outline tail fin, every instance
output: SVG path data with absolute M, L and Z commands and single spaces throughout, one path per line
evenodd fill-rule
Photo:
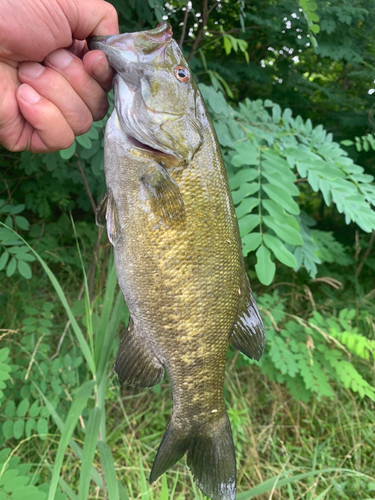
M 187 463 L 193 474 L 197 485 L 205 495 L 213 500 L 234 500 L 236 492 L 236 474 L 235 455 L 230 425 L 226 411 L 221 418 L 205 426 L 201 426 L 196 433 L 187 431 L 186 426 L 178 426 L 172 417 L 158 450 L 150 476 L 150 483 L 154 482 L 157 478 L 173 465 L 187 452 Z

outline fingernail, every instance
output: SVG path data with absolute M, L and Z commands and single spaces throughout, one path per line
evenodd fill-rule
M 104 80 L 108 78 L 111 72 L 111 69 L 108 64 L 106 56 L 103 54 L 98 57 L 94 62 L 91 69 L 92 72 L 95 77 L 101 80 Z
M 21 64 L 19 68 L 19 72 L 20 74 L 29 78 L 37 78 L 43 72 L 45 68 L 40 64 L 33 62 L 26 62 Z
M 22 84 L 19 88 L 19 94 L 22 99 L 29 103 L 33 104 L 37 103 L 40 99 L 41 97 L 33 88 L 26 84 Z
M 62 69 L 69 65 L 73 58 L 71 54 L 67 50 L 63 49 L 59 49 L 47 56 L 46 61 L 48 64 L 58 69 Z

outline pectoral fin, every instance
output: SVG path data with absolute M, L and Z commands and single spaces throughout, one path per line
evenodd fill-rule
M 241 295 L 238 314 L 230 340 L 233 346 L 251 359 L 260 360 L 264 349 L 266 339 L 263 326 L 256 303 L 252 294 L 249 281 L 246 274 L 245 279 L 239 291 Z
M 108 191 L 98 206 L 96 210 L 96 225 L 103 227 L 107 224 L 107 230 L 108 238 L 113 246 L 115 246 L 119 239 L 121 235 L 121 228 L 118 220 L 117 209 L 115 201 L 112 194 L 111 190 Z
M 147 346 L 146 342 L 142 337 L 141 332 L 137 332 L 132 320 L 130 320 L 129 326 L 121 341 L 115 364 L 115 371 L 121 384 L 136 386 L 141 388 L 153 386 L 160 382 L 164 374 L 164 369 L 162 364 L 153 354 Z
M 178 185 L 163 168 L 160 168 L 148 173 L 141 178 L 141 182 L 145 189 L 150 202 L 152 211 L 169 227 L 185 223 L 186 219 L 185 208 L 181 193 Z

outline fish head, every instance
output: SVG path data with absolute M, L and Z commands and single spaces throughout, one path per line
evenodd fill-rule
M 157 28 L 147 31 L 102 37 L 94 37 L 89 40 L 89 48 L 102 50 L 106 55 L 110 64 L 117 73 L 114 80 L 115 104 L 119 121 L 118 125 L 137 143 L 173 156 L 180 161 L 190 161 L 202 143 L 201 125 L 196 108 L 199 91 L 178 44 L 173 39 L 171 26 L 166 22 L 162 22 Z

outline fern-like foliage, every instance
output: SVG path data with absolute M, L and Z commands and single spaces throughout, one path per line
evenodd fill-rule
M 311 320 L 306 321 L 299 317 L 293 317 L 289 320 L 284 308 L 284 302 L 275 290 L 272 296 L 267 294 L 257 299 L 265 327 L 268 340 L 265 353 L 260 362 L 261 369 L 270 379 L 286 385 L 293 396 L 297 399 L 309 401 L 314 393 L 319 401 L 324 397 L 333 398 L 335 385 L 343 385 L 350 390 L 359 394 L 362 398 L 366 396 L 375 401 L 375 388 L 362 375 L 356 368 L 356 363 L 362 359 L 367 361 L 375 358 L 375 341 L 367 338 L 359 333 L 356 327 L 351 324 L 356 315 L 356 310 L 343 309 L 338 317 L 330 316 L 325 317 L 314 310 Z
M 10 448 L 6 448 L 0 451 L 0 500 L 43 500 L 47 499 L 48 488 L 48 484 L 38 484 L 38 476 L 31 469 L 31 464 L 22 463 L 19 457 L 13 455 Z M 55 500 L 66 500 L 68 497 L 58 490 L 55 496 Z
M 316 263 L 320 262 L 314 252 L 319 248 L 314 245 L 306 220 L 298 204 L 301 185 L 308 185 L 313 191 L 321 193 L 327 206 L 334 204 L 339 212 L 344 214 L 347 223 L 354 222 L 367 233 L 375 229 L 375 212 L 371 206 L 375 206 L 375 187 L 372 176 L 365 174 L 363 168 L 354 164 L 347 154 L 320 125 L 314 128 L 310 120 L 305 121 L 299 116 L 294 118 L 290 109 L 281 110 L 280 106 L 269 100 L 251 101 L 247 98 L 236 110 L 228 104 L 221 93 L 203 85 L 201 89 L 211 112 L 220 143 L 224 149 L 229 178 L 242 238 L 244 255 L 256 250 L 257 261 L 256 270 L 261 283 L 270 284 L 275 274 L 275 265 L 271 256 L 285 265 L 297 269 L 304 265 L 312 277 L 316 275 Z

